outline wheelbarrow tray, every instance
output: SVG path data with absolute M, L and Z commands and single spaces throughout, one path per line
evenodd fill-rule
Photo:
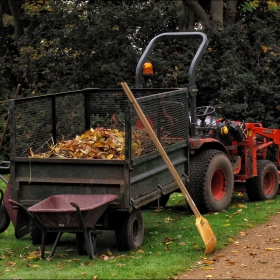
M 92 195 L 88 194 L 84 195 L 74 194 L 63 194 L 61 195 L 56 195 L 49 197 L 30 207 L 27 210 L 33 214 L 41 224 L 44 227 L 48 229 L 81 228 L 81 222 L 77 213 L 77 209 L 70 204 L 72 202 L 79 206 L 82 217 L 83 223 L 86 228 L 93 228 L 97 222 L 109 205 L 113 200 L 117 199 L 117 195 L 107 194 L 94 194 Z

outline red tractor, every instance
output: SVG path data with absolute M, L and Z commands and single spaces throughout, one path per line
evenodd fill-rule
M 273 199 L 277 194 L 279 186 L 279 176 L 280 158 L 279 154 L 280 136 L 280 130 L 276 129 L 264 128 L 261 123 L 248 123 L 228 120 L 224 118 L 218 119 L 213 116 L 215 110 L 212 106 L 198 107 L 193 111 L 191 105 L 191 113 L 190 136 L 189 140 L 190 148 L 189 182 L 187 183 L 187 187 L 196 205 L 202 212 L 215 211 L 219 211 L 227 208 L 231 200 L 234 188 L 240 191 L 240 186 L 244 186 L 249 199 L 252 201 Z
M 211 106 L 198 107 L 196 102 L 198 91 L 195 80 L 196 70 L 200 60 L 208 45 L 208 40 L 205 34 L 196 32 L 187 34 L 195 39 L 197 35 L 201 36 L 203 40 L 189 68 L 189 83 L 187 88 L 189 104 L 188 108 L 190 121 L 187 128 L 189 131 L 189 144 L 187 154 L 189 158 L 188 171 L 185 175 L 186 186 L 196 205 L 201 212 L 212 212 L 224 210 L 228 207 L 231 201 L 233 190 L 245 190 L 250 200 L 254 201 L 259 200 L 273 199 L 277 194 L 279 186 L 279 179 L 280 159 L 279 153 L 280 135 L 280 130 L 274 129 L 264 128 L 261 123 L 248 123 L 237 121 L 231 121 L 225 118 L 219 119 L 213 116 L 215 108 Z M 166 39 L 183 39 L 177 33 L 171 34 L 166 33 L 158 36 L 151 41 L 139 61 L 136 70 L 136 86 L 141 88 L 141 74 L 148 76 L 153 75 L 153 68 L 148 61 L 149 56 L 159 41 Z

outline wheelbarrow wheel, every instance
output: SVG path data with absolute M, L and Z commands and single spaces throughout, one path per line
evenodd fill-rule
M 126 251 L 134 249 L 139 247 L 142 245 L 144 234 L 144 225 L 142 213 L 140 209 L 138 209 L 128 214 L 120 214 L 120 217 L 118 217 L 118 225 L 116 226 L 115 233 L 116 240 L 118 249 L 121 251 Z
M 8 227 L 10 223 L 10 219 L 7 212 L 5 207 L 3 203 L 2 203 L 0 207 L 0 233 L 3 233 Z
M 82 232 L 78 232 L 76 235 L 76 245 L 77 251 L 79 255 L 88 255 L 88 253 L 86 247 L 86 243 L 84 238 L 84 234 Z M 94 252 L 96 248 L 97 238 L 96 240 L 96 235 L 92 234 L 91 237 L 92 246 L 93 252 Z
M 30 224 L 30 234 L 31 240 L 33 245 L 38 245 L 42 243 L 42 232 L 40 228 L 36 226 L 36 225 L 31 219 Z M 57 232 L 48 232 L 46 235 L 45 245 L 46 244 L 53 244 L 55 241 L 58 234 Z

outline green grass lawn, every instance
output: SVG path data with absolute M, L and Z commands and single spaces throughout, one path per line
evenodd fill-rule
M 170 198 L 166 208 L 162 209 L 149 209 L 143 210 L 145 229 L 145 235 L 142 247 L 128 252 L 121 252 L 117 250 L 113 231 L 103 231 L 102 235 L 98 235 L 97 247 L 95 253 L 95 257 L 92 261 L 86 256 L 78 256 L 76 248 L 74 234 L 63 234 L 61 241 L 55 252 L 54 257 L 50 260 L 40 260 L 39 246 L 32 245 L 29 235 L 17 240 L 14 236 L 14 230 L 11 223 L 7 230 L 0 235 L 0 279 L 171 279 L 177 275 L 182 273 L 202 257 L 207 257 L 204 253 L 205 246 L 197 230 L 195 223 L 195 217 L 191 215 L 182 193 L 174 193 Z M 259 202 L 249 202 L 246 195 L 236 193 L 228 210 L 217 213 L 203 215 L 209 222 L 217 238 L 217 250 L 224 248 L 228 243 L 233 241 L 239 233 L 266 221 L 268 217 L 274 214 L 280 210 L 280 195 L 275 200 Z M 52 246 L 48 245 L 46 249 L 50 252 Z M 5 184 L 0 184 L 3 189 Z

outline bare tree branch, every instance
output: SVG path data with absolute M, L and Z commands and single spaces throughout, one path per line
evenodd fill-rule
M 183 3 L 192 11 L 199 21 L 203 22 L 207 22 L 210 18 L 210 17 L 204 10 L 201 6 L 198 1 L 194 0 L 183 0 Z

